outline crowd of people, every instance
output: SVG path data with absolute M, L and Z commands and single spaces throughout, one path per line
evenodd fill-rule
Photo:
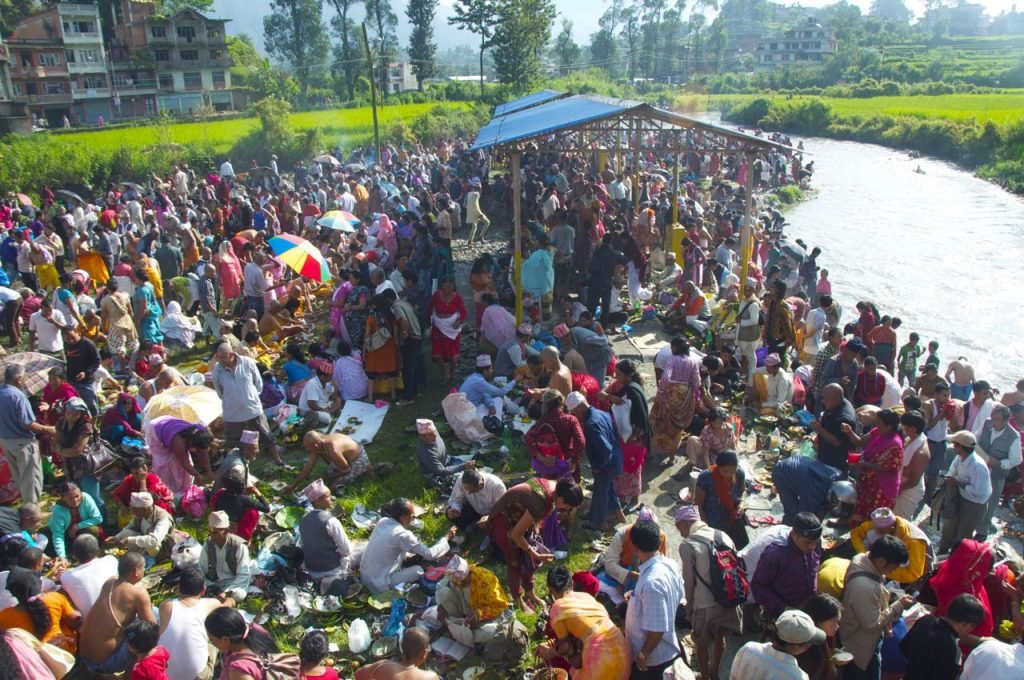
M 743 263 L 739 238 L 748 176 L 758 190 L 809 181 L 814 170 L 788 145 L 766 150 L 749 162 L 742 152 L 702 151 L 695 137 L 673 187 L 671 166 L 649 151 L 622 168 L 589 154 L 524 154 L 520 197 L 509 175 L 492 173 L 489 159 L 459 140 L 383 150 L 372 168 L 355 151 L 344 164 L 329 155 L 280 174 L 275 156 L 258 172 L 236 173 L 230 159 L 203 176 L 183 164 L 143 185 L 109 185 L 94 205 L 40 188 L 38 209 L 12 198 L 0 202 L 0 326 L 10 355 L 23 348 L 57 360 L 39 394 L 30 394 L 24 364 L 8 363 L 0 390 L 0 441 L 19 506 L 1 508 L 0 656 L 23 678 L 63 677 L 71 667 L 137 678 L 250 680 L 340 677 L 328 664 L 329 634 L 313 629 L 292 656 L 239 605 L 289 558 L 315 593 L 328 599 L 428 586 L 435 605 L 402 635 L 394 656 L 356 670 L 356 680 L 430 677 L 431 631 L 483 648 L 516 648 L 518 613 L 541 612 L 546 639 L 534 652 L 545 665 L 583 679 L 693 677 L 681 632 L 688 630 L 698 676 L 747 680 L 982 677 L 1024 665 L 1022 591 L 1014 584 L 1024 565 L 994 542 L 1001 499 L 1020 493 L 1022 383 L 995 402 L 993 388 L 960 356 L 940 378 L 939 341 L 897 340 L 901 322 L 862 300 L 848 324 L 815 248 L 786 240 L 783 217 L 756 197 L 751 258 Z M 384 502 L 365 542 L 350 538 L 336 502 L 375 469 L 371 447 L 330 427 L 346 402 L 381 400 L 415 417 L 416 467 L 442 500 L 449 529 L 435 542 L 422 535 L 417 506 L 405 497 Z M 784 515 L 759 519 L 746 510 L 762 448 L 744 445 L 739 429 L 761 421 L 800 427 L 802 445 L 769 472 Z M 523 426 L 529 468 L 501 475 L 448 454 L 453 438 L 467 444 Z M 146 406 L 165 391 L 205 384 L 222 404 L 213 423 L 171 414 L 148 418 Z M 641 319 L 664 326 L 669 340 L 654 360 L 652 382 L 643 363 L 615 354 L 620 326 Z M 277 500 L 303 506 L 292 550 L 263 563 L 261 519 Z M 671 516 L 679 554 L 671 555 L 663 517 L 640 501 L 652 479 L 666 470 L 691 486 Z M 269 241 L 282 234 L 306 240 L 330 276 L 293 272 Z M 604 542 L 593 568 L 575 573 L 554 562 L 576 531 Z M 488 229 L 508 222 L 519 199 L 524 213 L 522 282 L 513 281 L 510 245 Z M 145 576 L 172 562 L 175 595 L 154 608 Z M 456 277 L 455 239 L 486 243 L 465 276 Z M 283 424 L 301 436 L 304 465 L 297 472 L 286 460 Z M 450 396 L 430 406 L 426 350 Z M 258 459 L 288 482 L 271 494 L 250 468 Z M 753 630 L 760 634 L 726 662 L 728 637 Z M 828 513 L 849 539 L 825 546 Z M 929 516 L 943 521 L 937 546 L 919 523 Z M 469 561 L 467 534 L 483 539 L 478 560 Z M 111 449 L 124 467 L 109 492 Z M 189 538 L 184 517 L 201 518 L 204 530 Z M 518 286 L 525 295 L 522 322 L 512 312 Z

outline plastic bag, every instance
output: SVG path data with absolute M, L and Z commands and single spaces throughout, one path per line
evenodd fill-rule
M 191 537 L 175 545 L 171 552 L 170 558 L 174 567 L 178 569 L 184 569 L 198 564 L 202 547 L 194 538 Z
M 191 485 L 184 490 L 180 505 L 182 512 L 196 519 L 202 518 L 205 513 L 207 506 L 207 499 L 203 488 L 195 485 Z
M 382 634 L 385 637 L 392 637 L 400 639 L 405 628 L 404 622 L 407 606 L 406 600 L 402 599 L 392 599 L 390 615 Z
M 618 430 L 619 435 L 622 441 L 626 441 L 630 439 L 633 431 L 630 418 L 631 406 L 631 400 L 627 397 L 622 397 L 622 404 L 613 404 L 611 407 L 611 412 Z
M 797 450 L 797 455 L 808 458 L 816 459 L 817 453 L 814 448 L 812 441 L 808 439 L 804 439 L 801 443 Z
M 477 414 L 476 408 L 466 397 L 464 393 L 456 392 L 449 395 L 442 400 L 442 408 L 448 423 L 457 437 L 463 442 L 469 444 L 477 442 L 490 436 Z
M 360 654 L 366 651 L 371 646 L 371 640 L 369 628 L 366 622 L 360 618 L 356 618 L 350 625 L 348 632 L 348 643 L 351 654 Z

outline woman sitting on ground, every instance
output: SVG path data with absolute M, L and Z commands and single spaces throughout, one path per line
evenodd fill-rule
M 287 344 L 285 350 L 288 360 L 282 366 L 282 370 L 285 376 L 291 401 L 297 402 L 303 388 L 308 381 L 314 377 L 314 373 L 307 363 L 307 355 L 298 342 Z
M 213 511 L 224 511 L 228 516 L 230 523 L 230 531 L 248 542 L 259 521 L 260 513 L 266 513 L 270 510 L 269 506 L 258 489 L 254 485 L 246 488 L 242 473 L 238 470 L 231 470 L 222 479 L 223 488 L 214 493 L 210 502 L 210 506 Z
M 145 439 L 142 431 L 141 410 L 135 397 L 128 393 L 120 393 L 117 397 L 115 404 L 104 413 L 101 421 L 100 430 L 101 437 L 114 446 L 119 446 L 125 437 L 130 437 L 141 441 Z
M 130 504 L 131 494 L 139 492 L 149 492 L 152 496 L 155 504 L 173 515 L 174 513 L 172 492 L 157 475 L 150 471 L 147 460 L 142 456 L 135 456 L 130 462 L 129 474 L 122 481 L 111 495 L 119 506 L 119 518 L 123 518 L 123 526 L 131 519 Z
M 6 588 L 17 601 L 17 605 L 0 611 L 0 629 L 18 628 L 31 632 L 41 642 L 50 643 L 72 654 L 77 652 L 77 631 L 82 621 L 81 613 L 74 609 L 69 599 L 59 592 L 42 593 L 42 585 L 41 578 L 37 573 L 21 567 L 15 567 L 8 575 Z

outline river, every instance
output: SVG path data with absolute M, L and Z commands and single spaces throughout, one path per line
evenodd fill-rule
M 789 239 L 800 238 L 810 247 L 822 247 L 819 265 L 829 270 L 834 296 L 844 307 L 845 321 L 853 320 L 856 300 L 871 299 L 882 312 L 904 320 L 898 335 L 902 344 L 911 330 L 920 333 L 923 344 L 938 339 L 944 372 L 947 362 L 963 355 L 975 366 L 976 375 L 1005 391 L 1024 375 L 1024 316 L 1017 316 L 1012 290 L 1024 258 L 1024 200 L 943 161 L 926 158 L 912 159 L 904 152 L 868 144 L 815 138 L 803 140 L 816 165 L 812 184 L 818 194 L 787 211 Z

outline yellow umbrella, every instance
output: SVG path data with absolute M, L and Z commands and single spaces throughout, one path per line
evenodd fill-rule
M 149 400 L 143 413 L 143 426 L 159 416 L 169 416 L 206 426 L 222 415 L 222 401 L 214 390 L 203 386 L 177 386 L 160 393 Z

